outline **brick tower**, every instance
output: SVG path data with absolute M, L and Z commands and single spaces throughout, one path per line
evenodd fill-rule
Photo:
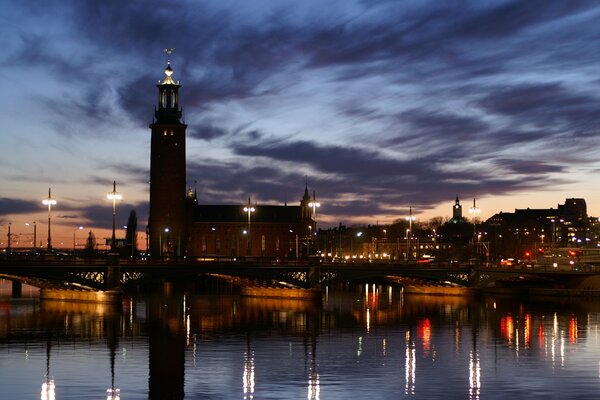
M 185 134 L 187 126 L 181 122 L 182 111 L 179 107 L 179 82 L 172 79 L 173 72 L 169 61 L 165 71 L 166 78 L 157 85 L 159 91 L 158 106 L 155 110 L 155 117 L 153 123 L 149 126 L 151 130 L 150 198 L 148 227 L 150 238 L 150 254 L 152 258 L 167 256 L 184 256 L 187 241 L 186 232 L 185 209 L 186 187 L 186 165 Z

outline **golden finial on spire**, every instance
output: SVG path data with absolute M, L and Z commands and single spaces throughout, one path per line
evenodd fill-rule
M 166 77 L 162 83 L 163 84 L 177 84 L 171 77 L 172 73 L 173 75 L 173 70 L 170 65 L 170 60 L 168 59 L 172 53 L 175 49 L 173 48 L 164 48 L 163 51 L 167 56 L 167 67 L 166 67 L 164 72 L 165 72 Z

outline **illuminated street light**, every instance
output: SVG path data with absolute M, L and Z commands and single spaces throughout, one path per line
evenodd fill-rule
M 48 197 L 42 201 L 42 205 L 43 204 L 48 206 L 48 225 L 47 246 L 47 251 L 51 251 L 52 247 L 51 240 L 51 212 L 52 206 L 57 204 L 56 200 L 51 197 L 51 188 L 49 188 Z
M 248 233 L 247 242 L 247 252 L 249 256 L 251 253 L 251 244 L 250 240 L 251 240 L 250 234 L 251 220 L 251 213 L 255 212 L 256 210 L 255 208 L 251 206 L 251 200 L 249 195 L 248 200 L 248 204 L 243 209 L 243 211 L 247 213 L 247 235 Z
M 314 230 L 316 236 L 317 219 L 316 218 L 316 209 L 320 207 L 320 203 L 316 202 L 316 196 L 314 190 L 313 192 L 313 200 L 307 205 L 311 208 L 312 208 L 313 213 L 312 214 L 312 218 L 314 222 Z
M 74 229 L 73 236 L 73 247 L 74 251 L 76 247 L 76 233 L 78 230 L 82 230 L 84 229 L 83 226 L 79 226 L 78 228 Z
M 27 223 L 24 225 L 29 226 L 33 225 L 33 244 L 32 249 L 33 247 L 33 252 L 35 255 L 36 243 L 36 239 L 37 241 L 36 234 L 36 223 L 35 220 L 32 224 L 28 223 Z
M 412 234 L 412 222 L 415 221 L 416 217 L 412 215 L 412 207 L 409 207 L 409 216 L 405 217 L 406 220 L 409 221 L 409 228 L 407 232 L 407 261 L 410 257 L 409 255 L 410 249 L 410 245 Z
M 122 199 L 122 195 L 119 194 L 116 190 L 116 181 L 113 181 L 113 191 L 107 194 L 107 198 L 113 202 L 112 225 L 111 251 L 114 251 L 116 246 L 115 228 L 116 214 L 116 201 Z
M 163 248 L 162 244 L 163 240 L 163 232 L 161 232 L 159 236 L 159 244 L 160 254 L 159 254 L 162 258 L 163 252 Z M 166 226 L 163 230 L 165 234 L 168 234 L 170 231 L 171 230 L 167 227 Z
M 476 205 L 476 200 L 474 197 L 473 202 L 473 207 L 470 208 L 469 211 L 473 216 L 473 252 L 476 253 L 476 219 L 479 214 L 480 214 L 480 210 Z

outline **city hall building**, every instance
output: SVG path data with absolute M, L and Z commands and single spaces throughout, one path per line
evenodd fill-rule
M 232 205 L 212 205 L 199 203 L 197 193 L 186 187 L 186 166 L 185 137 L 187 125 L 181 122 L 182 110 L 179 105 L 179 94 L 180 84 L 172 78 L 173 70 L 168 62 L 164 80 L 158 83 L 158 106 L 155 110 L 153 122 L 150 126 L 151 131 L 150 200 L 148 225 L 150 257 L 163 257 L 167 256 L 205 258 L 210 257 L 298 257 L 309 253 L 315 229 L 313 214 L 317 205 L 314 194 L 310 197 L 307 185 L 298 205 L 262 205 L 253 203 L 249 197 L 247 203 Z

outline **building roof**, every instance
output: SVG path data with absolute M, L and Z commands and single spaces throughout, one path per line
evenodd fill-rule
M 246 223 L 248 220 L 248 214 L 243 211 L 244 206 L 240 205 L 197 205 L 194 210 L 193 219 L 194 222 L 237 223 Z M 273 205 L 254 205 L 255 211 L 251 213 L 251 223 L 298 223 L 302 221 L 301 207 L 285 205 L 281 206 Z

